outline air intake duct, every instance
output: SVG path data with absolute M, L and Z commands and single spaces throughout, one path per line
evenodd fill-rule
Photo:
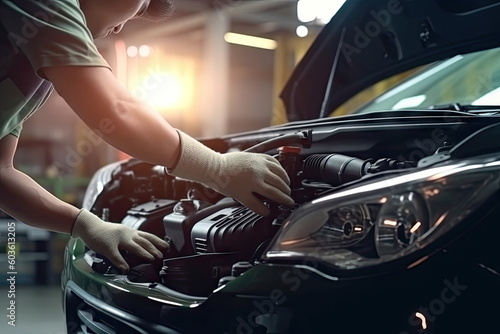
M 304 160 L 303 167 L 303 175 L 305 179 L 317 181 L 330 184 L 333 186 L 338 186 L 354 180 L 358 179 L 367 174 L 368 170 L 371 165 L 370 160 L 364 160 L 339 154 L 316 154 L 308 157 Z

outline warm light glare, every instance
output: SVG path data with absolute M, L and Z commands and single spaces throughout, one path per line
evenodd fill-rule
M 439 226 L 446 217 L 448 212 L 446 212 L 442 214 L 438 219 L 434 225 L 437 226 Z
M 290 246 L 306 241 L 310 239 L 310 237 L 302 237 L 304 238 L 300 238 L 288 240 L 283 241 L 279 244 L 281 244 L 281 246 L 287 247 L 285 246 Z
M 142 57 L 148 57 L 151 53 L 151 48 L 147 45 L 141 45 L 139 49 L 139 55 Z
M 430 257 L 427 256 L 425 256 L 421 258 L 412 263 L 408 266 L 407 265 L 407 269 L 410 269 L 419 265 L 424 262 Z
M 258 37 L 240 34 L 234 33 L 229 32 L 224 35 L 224 38 L 227 43 L 242 45 L 246 46 L 259 48 L 272 50 L 276 49 L 277 43 L 275 40 Z
M 131 58 L 133 58 L 139 56 L 144 58 L 149 56 L 151 53 L 151 48 L 147 45 L 142 45 L 138 48 L 137 46 L 132 45 L 127 48 L 127 56 Z
M 127 63 L 128 59 L 127 52 L 127 48 L 125 42 L 120 39 L 114 42 L 115 49 L 116 69 L 115 73 L 118 80 L 123 84 L 127 84 L 127 70 L 128 72 Z
M 397 226 L 397 221 L 393 220 L 385 219 L 383 223 L 384 225 L 393 226 Z
M 308 28 L 306 26 L 302 25 L 301 25 L 296 28 L 296 32 L 297 36 L 303 38 L 301 37 L 306 37 L 308 34 Z
M 135 46 L 129 46 L 127 49 L 127 56 L 132 58 L 137 56 L 139 52 L 138 48 Z
M 196 80 L 197 64 L 192 58 L 186 57 L 174 57 L 163 53 L 162 49 L 157 47 L 148 46 L 151 54 L 146 57 L 132 59 L 127 57 L 130 61 L 126 85 L 132 95 L 148 104 L 154 109 L 163 115 L 171 117 L 174 115 L 180 119 L 189 118 L 194 102 L 194 96 Z M 143 47 L 143 56 L 147 50 Z
M 420 228 L 421 224 L 420 222 L 416 222 L 415 225 L 414 224 L 410 230 L 411 233 L 414 233 Z
M 438 195 L 440 193 L 440 189 L 438 188 L 432 188 L 430 189 L 424 189 L 424 194 L 426 198 L 429 198 Z
M 175 107 L 180 103 L 182 90 L 180 81 L 176 76 L 160 73 L 154 73 L 147 76 L 138 87 L 136 87 L 133 91 L 136 96 L 149 104 L 153 107 L 159 109 L 165 109 Z

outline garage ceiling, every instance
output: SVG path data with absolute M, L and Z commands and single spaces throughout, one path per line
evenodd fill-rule
M 256 0 L 252 1 L 232 0 L 177 0 L 174 16 L 164 23 L 158 24 L 152 24 L 141 21 L 131 22 L 125 26 L 122 32 L 122 37 L 134 39 L 140 39 L 146 37 L 150 38 L 156 35 L 163 37 L 189 33 L 202 29 L 207 13 L 214 11 L 229 17 L 231 31 L 244 34 L 271 38 L 278 33 L 287 32 L 295 32 L 296 27 L 302 23 L 297 19 L 296 10 L 297 0 Z M 309 28 L 321 28 L 313 25 Z

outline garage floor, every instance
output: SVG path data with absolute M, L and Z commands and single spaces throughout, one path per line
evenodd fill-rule
M 7 310 L 9 299 L 7 286 L 0 286 L 0 333 L 5 334 L 63 334 L 65 333 L 62 309 L 60 286 L 56 285 L 50 286 L 28 286 L 23 285 L 16 286 L 15 297 L 16 312 L 15 327 L 9 325 L 7 316 L 9 311 Z

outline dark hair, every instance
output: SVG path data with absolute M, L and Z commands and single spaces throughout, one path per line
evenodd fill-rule
M 174 0 L 151 0 L 151 1 L 145 13 L 140 17 L 148 21 L 159 22 L 164 21 L 172 16 L 175 8 Z

